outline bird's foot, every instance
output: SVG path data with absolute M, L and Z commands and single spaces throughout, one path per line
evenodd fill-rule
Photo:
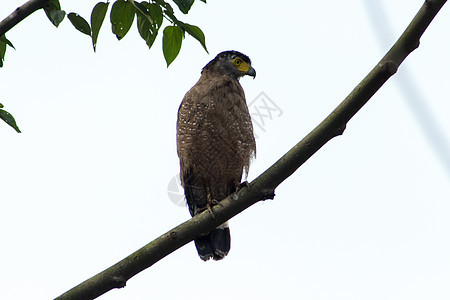
M 210 214 L 211 214 L 214 219 L 215 217 L 215 215 L 213 211 L 213 207 L 216 205 L 221 206 L 219 207 L 223 207 L 223 205 L 218 201 L 214 199 L 212 199 L 207 203 L 206 208 Z
M 236 192 L 240 191 L 241 189 L 245 187 L 249 187 L 249 182 L 247 181 L 243 181 L 242 183 L 238 184 L 236 188 Z
M 215 215 L 213 211 L 213 207 L 216 205 L 223 206 L 220 202 L 214 199 L 209 199 L 205 207 L 199 208 L 196 210 L 196 214 L 198 214 L 206 210 L 211 214 L 214 219 L 215 217 Z

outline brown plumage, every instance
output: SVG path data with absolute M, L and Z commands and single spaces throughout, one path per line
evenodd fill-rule
M 255 72 L 248 57 L 236 51 L 226 51 L 221 53 L 204 67 L 200 79 L 185 96 L 178 111 L 177 132 L 177 149 L 180 160 L 180 174 L 191 216 L 195 215 L 214 203 L 223 199 L 235 191 L 241 181 L 243 173 L 247 173 L 251 158 L 255 155 L 255 142 L 251 120 L 245 98 L 244 92 L 239 82 L 239 78 L 245 75 L 256 76 Z M 226 223 L 209 233 L 195 240 L 200 259 L 207 260 L 211 258 L 218 260 L 226 256 L 230 248 L 230 232 Z

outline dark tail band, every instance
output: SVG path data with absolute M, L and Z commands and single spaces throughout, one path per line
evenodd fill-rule
M 197 249 L 199 255 L 202 260 L 206 261 L 210 259 L 219 260 L 223 259 L 228 253 L 230 249 L 231 238 L 230 236 L 230 232 L 227 222 L 219 227 L 210 232 L 210 233 L 195 240 L 195 245 Z

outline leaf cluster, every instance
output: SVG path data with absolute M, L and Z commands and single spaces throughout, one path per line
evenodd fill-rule
M 204 34 L 199 27 L 181 21 L 176 18 L 173 9 L 171 5 L 163 0 L 151 0 L 138 2 L 133 0 L 117 0 L 112 3 L 110 11 L 110 21 L 112 28 L 112 32 L 120 41 L 128 33 L 135 19 L 136 21 L 138 32 L 149 48 L 153 45 L 164 19 L 168 20 L 171 24 L 165 27 L 163 31 L 163 53 L 168 67 L 172 63 L 179 53 L 186 32 L 199 41 L 203 48 L 207 51 Z M 78 31 L 91 37 L 94 51 L 96 50 L 98 36 L 110 5 L 109 1 L 105 2 L 98 2 L 94 7 L 91 13 L 90 19 L 90 23 L 77 13 L 72 12 L 67 14 L 67 17 L 71 23 Z M 58 0 L 50 0 L 49 6 L 45 9 L 48 19 L 57 27 L 64 20 L 65 12 L 61 8 Z M 187 14 L 193 5 L 194 0 L 174 0 L 174 2 L 182 13 Z
M 177 19 L 171 5 L 163 0 L 151 0 L 138 2 L 133 0 L 114 0 L 111 6 L 110 13 L 110 21 L 112 28 L 112 32 L 120 41 L 128 33 L 135 19 L 136 19 L 137 29 L 140 35 L 150 49 L 151 48 L 165 19 L 171 23 L 163 29 L 162 45 L 164 57 L 168 67 L 175 59 L 179 53 L 186 32 L 198 41 L 207 52 L 204 32 L 197 26 L 185 23 Z M 91 37 L 94 52 L 96 51 L 98 36 L 110 6 L 109 0 L 105 2 L 99 2 L 93 7 L 90 18 L 90 22 L 77 13 L 71 12 L 67 14 L 61 7 L 59 0 L 49 0 L 47 5 L 44 9 L 46 15 L 52 24 L 57 27 L 64 21 L 66 15 L 72 25 L 80 32 Z M 0 67 L 3 67 L 4 60 L 7 47 L 15 49 L 12 43 L 3 35 L 0 37 Z M 190 10 L 195 0 L 172 0 L 183 14 L 187 14 Z M 12 115 L 5 111 L 0 109 L 0 118 L 9 124 L 18 132 L 20 132 Z M 207 0 L 199 0 L 205 3 Z

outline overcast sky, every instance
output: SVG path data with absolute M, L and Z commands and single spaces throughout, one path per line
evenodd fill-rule
M 0 71 L 0 101 L 15 117 L 22 132 L 18 134 L 7 125 L 0 123 L 1 148 L 0 273 L 0 299 L 51 299 L 110 266 L 190 217 L 187 208 L 180 201 L 180 191 L 176 181 L 179 165 L 176 149 L 175 127 L 178 107 L 184 95 L 197 81 L 202 67 L 222 50 L 237 50 L 249 55 L 257 72 L 256 79 L 241 79 L 252 114 L 257 141 L 257 156 L 250 168 L 249 180 L 254 179 L 293 146 L 333 110 L 383 56 L 423 4 L 417 0 L 377 1 L 210 1 L 206 4 L 197 0 L 188 16 L 176 11 L 181 20 L 201 27 L 205 33 L 209 55 L 194 38 L 186 36 L 178 59 L 167 69 L 161 49 L 161 35 L 149 51 L 134 25 L 124 40 L 118 41 L 112 33 L 108 15 L 100 33 L 96 54 L 92 50 L 90 38 L 80 33 L 66 20 L 56 30 L 40 10 L 7 33 L 17 51 L 7 49 L 5 65 Z M 275 200 L 256 204 L 230 221 L 232 240 L 231 253 L 221 262 L 203 262 L 198 257 L 192 242 L 128 281 L 126 288 L 108 292 L 99 299 L 310 299 L 314 300 L 361 299 L 450 299 L 450 153 L 450 38 L 450 11 L 447 3 L 421 39 L 421 46 L 410 55 L 398 71 L 349 123 L 344 135 L 330 141 L 277 189 Z M 95 1 L 60 0 L 65 12 L 75 11 L 88 19 Z M 0 20 L 25 1 L 0 0 Z

